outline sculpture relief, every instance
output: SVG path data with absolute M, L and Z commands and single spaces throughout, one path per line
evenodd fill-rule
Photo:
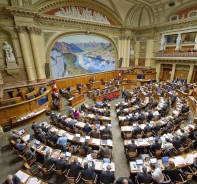
M 110 23 L 107 18 L 107 17 L 98 12 L 90 10 L 87 8 L 82 8 L 71 6 L 73 7 L 68 7 L 64 9 L 65 8 L 62 8 L 61 6 L 60 11 L 56 12 L 55 15 L 58 16 L 70 18 L 73 18 L 83 20 L 97 22 L 105 24 L 110 24 Z
M 176 40 L 176 46 L 175 50 L 180 50 L 180 45 L 182 40 L 181 35 L 180 33 L 179 33 Z
M 3 49 L 5 53 L 5 58 L 7 66 L 6 70 L 8 74 L 13 75 L 11 76 L 16 77 L 19 73 L 20 71 L 18 65 L 17 65 L 15 57 L 13 53 L 12 48 L 5 40 L 3 43 Z
M 5 41 L 3 43 L 3 49 L 5 52 L 6 58 L 6 62 L 11 61 L 15 61 L 15 59 L 14 55 L 12 51 L 12 47 Z
M 135 52 L 134 53 L 133 46 L 131 44 L 130 49 L 130 56 L 133 56 Z
M 160 41 L 160 49 L 158 50 L 163 51 L 164 51 L 165 42 L 165 38 L 163 34 Z

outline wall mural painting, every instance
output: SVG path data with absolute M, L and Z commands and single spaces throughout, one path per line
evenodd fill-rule
M 50 56 L 50 61 L 52 72 L 54 78 L 60 78 L 70 76 L 97 72 L 113 70 L 115 69 L 115 52 L 114 48 L 111 43 L 107 40 L 100 37 L 88 35 L 75 35 L 73 36 L 67 36 L 60 39 L 53 45 Z

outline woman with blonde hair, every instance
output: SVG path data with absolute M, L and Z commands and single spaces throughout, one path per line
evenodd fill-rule
M 166 168 L 165 172 L 170 178 L 172 182 L 179 181 L 179 170 L 175 167 L 175 163 L 173 161 L 169 161 L 169 165 L 167 169 Z

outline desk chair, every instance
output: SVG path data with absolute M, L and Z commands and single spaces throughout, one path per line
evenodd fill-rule
M 137 176 L 135 176 L 135 183 L 138 184 L 146 184 L 144 183 L 140 183 L 137 178 Z M 152 181 L 150 184 L 154 184 Z
M 100 133 L 93 132 L 92 134 L 91 132 L 91 137 L 96 138 L 100 138 Z
M 97 173 L 94 180 L 85 180 L 83 177 L 82 179 L 84 183 L 85 184 L 96 184 L 98 179 L 98 176 Z
M 101 137 L 104 139 L 111 139 L 111 137 L 110 133 L 104 133 L 104 135 L 103 133 Z
M 39 165 L 39 169 L 42 171 L 43 175 L 48 175 L 52 173 L 55 168 L 55 164 L 54 163 L 51 167 L 51 168 L 48 169 L 43 167 L 42 165 Z
M 138 153 L 136 152 L 138 151 L 134 152 L 129 152 L 127 149 L 126 151 L 126 155 L 128 160 L 131 161 L 135 160 Z
M 171 184 L 172 183 L 170 178 L 166 178 L 168 177 L 164 174 L 163 173 L 164 179 L 164 181 L 157 184 Z
M 81 134 L 81 130 L 82 131 L 80 128 L 76 127 L 74 127 L 74 131 L 76 135 L 77 133 L 80 134 Z
M 79 155 L 82 156 L 86 156 L 87 154 L 86 155 L 86 150 L 85 149 L 81 149 L 80 147 L 79 151 Z
M 76 179 L 73 177 L 69 177 L 69 175 L 70 169 L 69 169 L 66 174 L 65 176 L 67 179 L 69 184 L 75 184 L 79 183 L 79 182 L 81 179 L 81 173 L 79 173 L 78 177 Z
M 130 124 L 129 120 L 125 121 L 123 121 L 125 120 L 121 121 L 120 126 L 126 126 L 130 125 Z
M 102 120 L 102 124 L 103 126 L 109 124 L 111 124 L 111 120 Z
M 122 132 L 122 135 L 124 139 L 132 139 L 133 137 L 133 133 L 131 132 Z
M 159 150 L 157 150 L 154 152 L 149 151 L 149 152 L 152 158 L 153 157 L 155 156 L 157 158 L 161 158 L 163 154 L 163 150 L 161 149 Z
M 157 135 L 161 136 L 163 134 L 163 130 L 160 130 L 156 132 L 154 131 L 152 131 L 154 135 L 155 136 L 159 136 Z
M 144 137 L 146 137 L 147 138 L 152 136 L 153 132 L 149 131 L 151 132 L 147 132 L 145 133 L 143 132 Z
M 47 138 L 47 142 L 51 147 L 55 148 L 56 146 L 56 144 L 48 139 Z
M 138 138 L 142 138 L 143 136 L 142 132 L 141 134 L 136 134 L 135 137 Z

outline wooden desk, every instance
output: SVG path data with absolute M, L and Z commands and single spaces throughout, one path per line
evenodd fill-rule
M 3 100 L 0 100 L 0 106 L 6 106 L 4 105 L 7 101 L 8 105 L 14 105 L 12 104 L 13 102 L 18 103 L 22 102 L 22 101 L 21 97 L 16 97 L 14 98 L 7 99 Z
M 39 94 L 39 88 L 38 87 L 34 87 L 34 90 L 31 92 L 27 94 L 25 94 L 25 98 L 28 100 L 32 99 L 38 96 Z
M 45 93 L 31 100 L 25 101 L 23 101 L 20 103 L 15 104 L 7 106 L 1 107 L 0 108 L 0 114 L 1 120 L 0 124 L 1 126 L 12 125 L 11 120 L 12 117 L 16 117 L 17 123 L 16 121 L 16 125 L 23 121 L 36 116 L 44 112 L 49 108 L 51 107 L 52 98 L 51 97 L 50 91 L 46 91 Z
M 87 89 L 87 86 L 82 85 L 84 86 L 78 88 L 80 93 L 81 94 L 82 94 L 86 93 Z
M 120 95 L 120 90 L 116 90 L 114 91 L 113 91 L 109 93 L 105 94 L 107 96 L 107 100 L 108 98 L 110 101 L 110 97 L 113 96 L 119 97 Z M 104 95 L 101 95 L 99 96 L 94 97 L 94 99 L 95 103 L 99 101 L 103 101 L 104 99 Z
M 26 183 L 31 184 L 47 184 L 49 183 L 36 177 L 32 175 L 31 175 L 25 171 L 20 169 L 15 175 L 18 176 L 23 184 L 28 184 Z
M 92 90 L 94 88 L 95 89 L 99 88 L 101 86 L 101 82 L 99 81 L 94 81 L 96 82 L 88 83 L 87 86 L 89 90 Z
M 100 85 L 100 90 L 101 94 L 104 90 L 108 90 L 106 91 L 110 90 L 110 91 L 114 89 L 114 86 L 108 87 L 103 86 L 101 87 Z M 91 100 L 93 97 L 93 93 L 95 92 L 93 89 L 92 91 L 88 91 L 87 95 Z
M 135 86 L 131 84 L 133 83 L 124 83 L 126 84 L 121 84 L 117 85 L 118 89 L 121 90 L 123 89 L 123 86 L 126 90 L 130 90 L 132 85 L 133 86 Z
M 70 98 L 71 99 L 68 99 L 72 107 L 74 107 L 79 104 L 85 101 L 85 98 L 83 94 L 79 94 L 78 96 Z

